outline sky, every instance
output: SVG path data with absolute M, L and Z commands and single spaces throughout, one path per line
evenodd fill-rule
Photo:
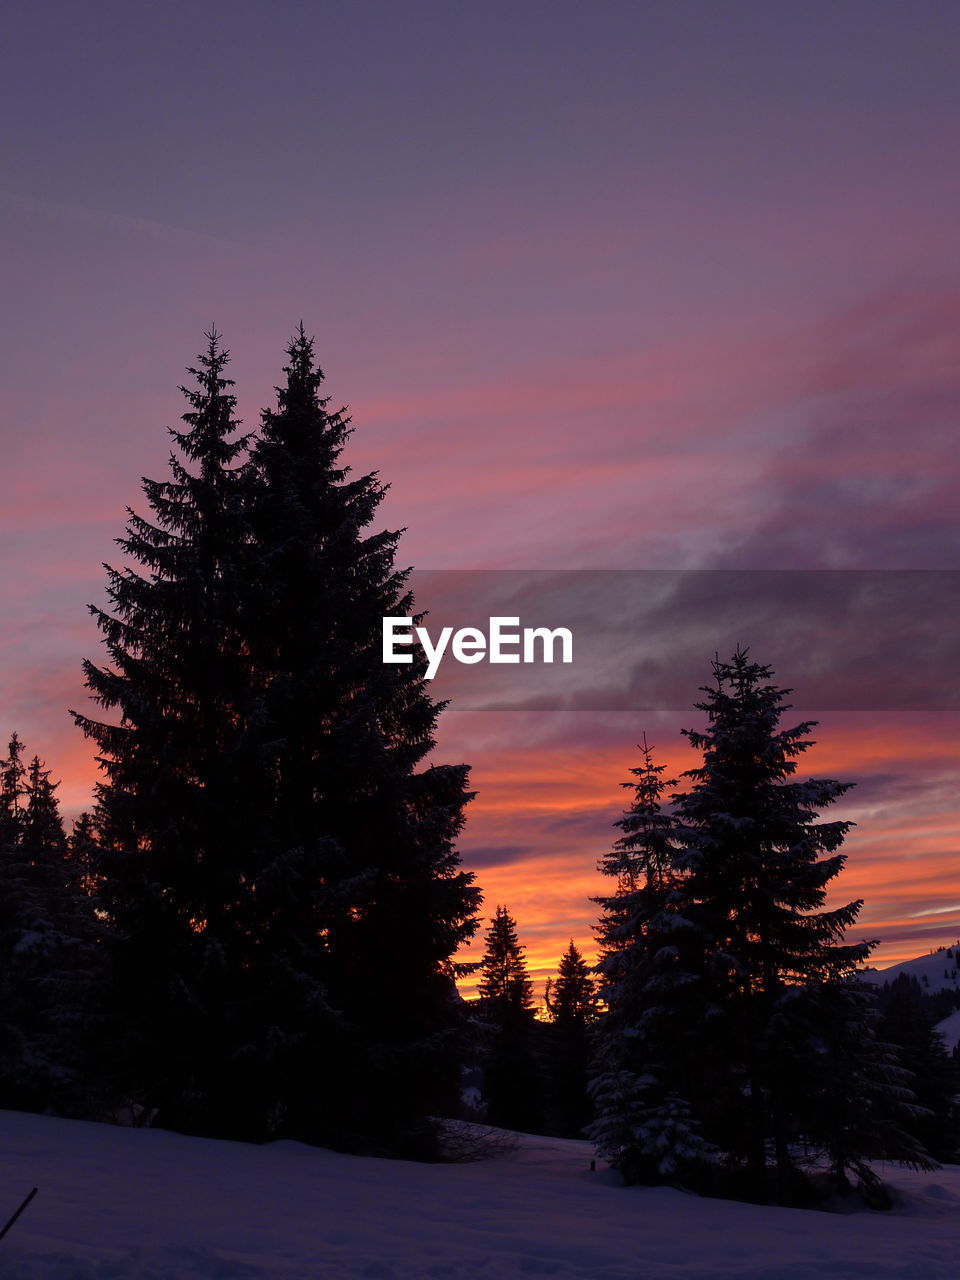
M 725 0 L 351 2 L 39 3 L 0 18 L 5 129 L 0 185 L 3 280 L 0 399 L 0 732 L 16 731 L 52 768 L 69 815 L 87 805 L 96 769 L 66 707 L 85 707 L 79 660 L 101 654 L 86 604 L 103 600 L 103 572 L 144 475 L 161 478 L 183 401 L 177 389 L 212 323 L 223 332 L 246 426 L 272 401 L 288 340 L 300 320 L 315 337 L 329 395 L 354 418 L 347 462 L 389 483 L 382 523 L 405 528 L 399 559 L 419 570 L 768 570 L 779 576 L 781 617 L 790 622 L 792 571 L 948 571 L 960 568 L 960 236 L 960 7 L 928 0 Z M 703 722 L 693 704 L 720 643 L 704 612 L 702 667 L 684 704 L 494 709 L 450 702 L 434 759 L 470 762 L 475 794 L 460 851 L 484 890 L 486 918 L 501 901 L 514 913 L 536 977 L 544 978 L 572 937 L 591 955 L 599 858 L 609 848 L 644 731 L 674 778 L 698 763 L 679 732 Z M 844 623 L 843 602 L 814 636 L 813 655 L 844 653 L 866 690 L 853 708 L 827 698 L 805 766 L 857 784 L 832 815 L 856 820 L 833 900 L 865 899 L 855 937 L 878 938 L 877 964 L 912 956 L 960 936 L 959 726 L 949 661 L 930 662 L 900 638 L 893 660 Z M 802 695 L 788 624 L 757 657 Z M 900 706 L 888 690 L 909 675 L 911 696 Z

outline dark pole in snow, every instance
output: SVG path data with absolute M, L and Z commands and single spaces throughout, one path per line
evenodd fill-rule
M 37 1193 L 38 1188 L 34 1187 L 25 1198 L 6 1224 L 0 1231 L 0 1239 L 1 1241 Z

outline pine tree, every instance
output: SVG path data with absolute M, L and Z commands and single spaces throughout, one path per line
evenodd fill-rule
M 791 1118 L 805 1145 L 821 1158 L 827 1157 L 832 1184 L 841 1190 L 849 1190 L 851 1173 L 863 1198 L 874 1208 L 890 1208 L 891 1201 L 872 1162 L 894 1160 L 913 1168 L 929 1170 L 938 1167 L 923 1144 L 932 1116 L 914 1092 L 915 1074 L 906 1064 L 901 1048 L 885 1037 L 874 990 L 863 982 L 813 984 L 799 997 L 791 1014 L 801 1031 L 792 1038 L 796 1050 L 785 1079 L 792 1105 Z
M 785 730 L 779 727 L 787 692 L 770 684 L 771 671 L 738 650 L 730 662 L 714 662 L 715 683 L 698 706 L 709 717 L 706 731 L 684 731 L 692 746 L 704 752 L 703 766 L 689 771 L 691 789 L 673 798 L 682 849 L 672 861 L 683 877 L 677 962 L 700 1004 L 701 1054 L 722 1066 L 719 1072 L 707 1071 L 690 1099 L 709 1137 L 746 1171 L 752 1191 L 788 1203 L 795 1193 L 797 1175 L 791 1145 L 816 1109 L 824 1115 L 823 1097 L 835 1096 L 834 1115 L 857 1113 L 841 1144 L 819 1135 L 832 1150 L 835 1176 L 841 1180 L 847 1167 L 862 1175 L 864 1153 L 924 1163 L 926 1156 L 902 1125 L 910 1116 L 909 1090 L 894 1061 L 873 1065 L 882 1055 L 854 975 L 875 944 L 843 940 L 863 904 L 858 901 L 825 911 L 826 886 L 842 869 L 846 856 L 838 852 L 850 822 L 817 822 L 818 811 L 840 798 L 851 785 L 825 779 L 793 780 L 797 758 L 810 747 L 810 721 Z M 767 1179 L 768 1149 L 774 1156 L 775 1178 Z M 838 1096 L 837 1081 L 847 1080 Z
M 634 780 L 620 784 L 633 792 L 633 803 L 616 823 L 623 833 L 600 863 L 600 871 L 616 880 L 616 892 L 596 899 L 603 912 L 597 930 L 600 947 L 600 995 L 607 1008 L 596 1029 L 589 1085 L 595 1117 L 588 1131 L 601 1155 L 629 1182 L 667 1182 L 698 1186 L 716 1151 L 704 1138 L 686 1096 L 693 1088 L 692 1071 L 700 1069 L 695 976 L 679 962 L 681 945 L 689 940 L 691 927 L 685 916 L 685 876 L 676 865 L 678 854 L 673 817 L 661 807 L 665 789 L 675 784 L 662 778 L 666 767 L 655 763 L 652 749 L 643 736 L 640 764 L 631 770 Z
M 845 864 L 839 849 L 850 822 L 818 822 L 819 811 L 846 793 L 849 784 L 819 779 L 795 782 L 796 759 L 810 746 L 811 721 L 783 731 L 779 726 L 787 691 L 770 684 L 771 673 L 739 650 L 729 663 L 714 662 L 715 685 L 705 689 L 706 731 L 684 731 L 692 746 L 703 752 L 703 766 L 689 771 L 690 789 L 673 796 L 671 814 L 659 807 L 664 785 L 645 745 L 633 807 L 619 823 L 625 832 L 602 868 L 619 879 L 617 893 L 601 900 L 601 994 L 610 1009 L 600 1026 L 591 1090 L 598 1117 L 591 1131 L 600 1151 L 630 1180 L 673 1181 L 789 1203 L 805 1193 L 795 1153 L 803 1148 L 829 1163 L 835 1181 L 844 1185 L 848 1170 L 868 1189 L 876 1181 L 866 1161 L 890 1157 L 928 1168 L 931 1163 L 914 1133 L 919 1111 L 895 1049 L 878 1038 L 870 994 L 853 978 L 874 944 L 845 942 L 845 931 L 855 922 L 861 902 L 825 911 L 826 887 Z
M 104 779 L 98 788 L 97 817 L 101 840 L 94 872 L 106 926 L 105 948 L 112 976 L 101 1069 L 120 1096 L 156 1111 L 158 1122 L 190 1131 L 221 1132 L 215 1101 L 235 1050 L 231 1009 L 249 959 L 250 942 L 239 916 L 249 880 L 250 800 L 261 794 L 245 737 L 252 701 L 249 662 L 239 624 L 239 598 L 249 567 L 242 503 L 242 458 L 246 438 L 236 436 L 235 400 L 224 372 L 229 356 L 212 330 L 192 376 L 183 430 L 172 429 L 171 479 L 142 481 L 151 519 L 130 511 L 126 535 L 117 540 L 130 565 L 106 569 L 112 611 L 91 607 L 105 639 L 111 666 L 84 663 L 87 686 L 98 705 L 115 716 L 111 722 L 73 713 L 84 732 L 97 743 Z
M 26 770 L 23 761 L 23 745 L 15 731 L 9 741 L 7 755 L 0 768 L 0 845 L 9 847 L 19 844 L 22 829 L 23 806 L 27 793 L 25 784 Z
M 523 948 L 519 943 L 516 923 L 505 905 L 498 905 L 485 938 L 486 946 L 480 965 L 482 977 L 477 990 L 486 1010 L 510 1009 L 525 1013 L 533 1013 L 533 985 L 528 973 Z
M 454 985 L 456 949 L 475 932 L 478 895 L 453 848 L 469 798 L 466 765 L 424 765 L 442 706 L 428 696 L 423 657 L 403 666 L 382 664 L 382 617 L 415 615 L 405 571 L 394 567 L 399 532 L 367 532 L 385 492 L 375 474 L 353 477 L 340 458 L 351 429 L 343 411 L 330 412 L 311 340 L 301 327 L 291 345 L 276 409 L 264 413 L 245 493 L 254 560 L 243 620 L 258 689 L 251 736 L 267 769 L 266 821 L 259 833 L 259 860 L 248 905 L 261 959 L 269 957 L 270 984 L 263 987 L 263 1026 L 249 1046 L 248 1062 L 273 1094 L 274 1131 L 365 1150 L 428 1151 L 433 1140 L 424 1116 L 449 1113 L 459 1105 L 461 1009 Z
M 505 905 L 498 905 L 487 932 L 485 952 L 480 964 L 481 980 L 478 987 L 481 1015 L 488 1029 L 488 1041 L 484 1064 L 483 1093 L 488 1122 L 501 1127 L 524 1131 L 536 1131 L 543 1123 L 540 1068 L 537 1059 L 533 991 L 522 946 L 519 942 L 516 923 Z
M 902 973 L 892 983 L 886 984 L 877 991 L 878 1035 L 883 1042 L 895 1045 L 902 1064 L 911 1074 L 909 1085 L 919 1104 L 926 1109 L 927 1114 L 918 1118 L 915 1131 L 928 1152 L 938 1161 L 955 1163 L 960 1152 L 960 1111 L 956 1102 L 960 1087 L 960 1077 L 934 1024 L 937 1016 L 926 1007 L 920 985 L 915 978 Z
M 86 1113 L 91 1100 L 89 1083 L 84 1077 L 83 1042 L 90 1029 L 97 973 L 92 910 L 70 859 L 56 795 L 56 785 L 37 756 L 24 768 L 21 742 L 14 733 L 0 779 L 0 1031 L 0 1106 L 74 1115 Z
M 75 819 L 68 842 L 70 858 L 77 869 L 81 891 L 90 899 L 94 898 L 99 887 L 96 869 L 100 845 L 99 838 L 94 818 L 89 812 L 83 812 Z
M 552 1022 L 556 1024 L 587 1025 L 597 1016 L 598 1001 L 595 989 L 596 985 L 588 965 L 572 938 L 567 949 L 560 958 L 556 982 L 549 982 L 549 997 L 545 997 L 545 1003 Z
M 277 410 L 263 414 L 262 437 L 247 456 L 224 368 L 228 357 L 213 332 L 197 369 L 168 482 L 144 481 L 151 521 L 132 513 L 122 548 L 141 569 L 108 570 L 112 612 L 95 610 L 113 666 L 86 665 L 87 682 L 99 704 L 120 717 L 114 724 L 76 717 L 100 748 L 106 778 L 98 791 L 93 879 L 108 928 L 113 1036 L 104 1036 L 104 1072 L 112 1070 L 117 1092 L 174 1128 L 241 1138 L 293 1137 L 363 1150 L 424 1152 L 433 1136 L 425 1117 L 457 1105 L 459 1012 L 453 953 L 473 931 L 476 894 L 453 849 L 468 798 L 465 766 L 418 767 L 430 750 L 439 706 L 426 695 L 424 660 L 389 668 L 381 662 L 381 616 L 412 613 L 413 601 L 393 563 L 397 533 L 364 534 L 384 493 L 373 475 L 352 480 L 339 458 L 348 433 L 347 418 L 327 412 L 311 345 L 302 330 L 293 345 Z
M 572 939 L 559 962 L 556 982 L 548 981 L 545 996 L 545 1004 L 549 1022 L 545 1039 L 546 1072 L 548 1080 L 548 1110 L 551 1129 L 560 1136 L 579 1137 L 591 1116 L 591 1108 L 587 1094 L 587 1073 L 590 1056 L 590 1036 L 599 1013 L 595 983 L 587 963 Z

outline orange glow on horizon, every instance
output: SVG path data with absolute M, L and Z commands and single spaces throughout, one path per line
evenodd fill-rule
M 595 867 L 620 833 L 613 825 L 630 801 L 630 792 L 618 784 L 629 780 L 638 752 L 607 743 L 588 752 L 571 741 L 531 749 L 489 747 L 475 758 L 471 784 L 477 789 L 462 846 L 464 865 L 470 870 L 472 846 L 484 850 L 528 844 L 529 854 L 502 862 L 489 861 L 477 875 L 485 891 L 484 925 L 463 957 L 477 961 L 483 952 L 483 935 L 496 904 L 505 904 L 517 921 L 519 936 L 539 992 L 572 937 L 590 963 L 597 959 L 593 929 L 600 911 L 590 898 L 608 894 L 613 886 Z M 949 893 L 960 877 L 960 805 L 951 798 L 938 811 L 919 810 L 883 798 L 860 801 L 855 787 L 822 819 L 849 818 L 856 822 L 843 844 L 848 863 L 828 891 L 828 908 L 861 898 L 865 902 L 850 938 L 881 938 L 870 963 L 880 969 L 952 942 L 960 933 L 960 893 Z M 882 732 L 863 713 L 843 717 L 840 724 L 818 725 L 810 735 L 817 743 L 798 760 L 797 777 L 822 776 L 847 780 L 853 775 L 898 773 L 906 760 L 917 777 L 921 806 L 929 803 L 920 786 L 924 770 L 944 761 L 944 740 L 923 725 L 907 725 Z M 682 789 L 681 773 L 700 762 L 682 738 L 669 744 L 665 733 L 655 755 Z M 464 995 L 475 994 L 476 977 L 461 982 Z M 692 728 L 699 712 L 684 718 Z
M 626 783 L 639 754 L 633 744 L 643 731 L 642 717 L 632 715 L 621 740 L 586 744 L 576 722 L 554 739 L 539 740 L 537 713 L 465 713 L 450 724 L 442 729 L 437 760 L 468 760 L 475 796 L 460 845 L 463 868 L 474 872 L 484 893 L 481 928 L 458 959 L 474 961 L 482 956 L 484 935 L 495 906 L 503 902 L 515 918 L 538 994 L 571 938 L 591 963 L 596 957 L 593 928 L 599 913 L 591 898 L 608 893 L 612 886 L 596 867 L 619 833 L 613 825 L 631 799 Z M 921 722 L 899 724 L 862 713 L 835 718 L 812 731 L 817 744 L 799 759 L 797 776 L 880 777 L 877 788 L 860 796 L 854 787 L 824 818 L 851 818 L 857 823 L 844 844 L 848 864 L 830 889 L 828 906 L 860 898 L 865 903 L 852 937 L 882 939 L 871 962 L 881 968 L 952 942 L 960 933 L 960 895 L 949 888 L 960 881 L 960 804 L 954 800 L 948 776 L 956 764 L 947 754 L 948 736 Z M 68 819 L 90 806 L 98 774 L 89 744 L 63 713 L 53 731 L 26 741 L 27 751 L 37 751 L 61 782 L 58 794 Z M 653 735 L 656 756 L 682 788 L 682 773 L 700 762 L 678 733 L 661 730 Z M 921 785 L 938 767 L 948 780 L 932 797 Z M 84 707 L 78 679 L 63 680 L 71 705 Z M 907 794 L 887 792 L 886 775 L 904 775 Z M 461 981 L 464 994 L 474 993 L 476 977 Z M 682 723 L 696 727 L 702 713 L 691 712 Z M 917 800 L 910 799 L 909 779 L 916 779 Z

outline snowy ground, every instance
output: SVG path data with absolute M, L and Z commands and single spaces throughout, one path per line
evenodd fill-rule
M 702 1200 L 668 1189 L 621 1189 L 603 1172 L 589 1172 L 590 1148 L 586 1143 L 524 1137 L 513 1154 L 479 1164 L 430 1166 L 344 1156 L 287 1142 L 255 1147 L 0 1111 L 0 1223 L 35 1184 L 40 1193 L 0 1244 L 1 1280 L 255 1280 L 270 1276 L 285 1280 L 513 1280 L 544 1275 L 566 1280 L 807 1280 L 824 1277 L 912 1280 L 956 1280 L 960 1272 L 960 1166 L 929 1174 L 890 1171 L 899 1203 L 890 1213 L 833 1214 Z
M 960 1042 L 960 1010 L 957 1010 L 935 1025 L 935 1030 L 940 1034 L 948 1050 L 952 1051 Z
M 893 981 L 902 974 L 914 977 L 926 993 L 932 994 L 946 990 L 960 991 L 960 963 L 957 958 L 960 953 L 960 940 L 949 946 L 899 963 L 882 970 L 867 969 L 862 972 L 863 979 L 878 986 Z

